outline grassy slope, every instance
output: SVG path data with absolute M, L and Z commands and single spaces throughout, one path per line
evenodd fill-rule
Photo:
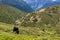
M 26 14 L 26 13 L 19 10 L 13 7 L 6 5 L 0 4 L 0 22 L 10 23 L 14 23 L 17 19 L 19 19 Z
M 44 32 L 38 28 L 37 28 L 33 27 L 35 28 L 27 27 L 20 27 L 20 34 L 18 34 L 18 35 L 13 33 L 12 30 L 13 25 L 12 24 L 8 24 L 0 22 L 0 40 L 60 40 L 60 36 L 54 34 L 55 31 L 49 31 L 49 33 L 46 29 L 46 32 Z
M 58 15 L 53 13 L 47 13 L 49 12 L 42 14 L 41 13 L 42 18 L 42 22 L 43 24 L 44 22 L 46 24 L 44 24 L 43 25 L 42 27 L 39 25 L 41 27 L 41 28 L 38 27 L 26 27 L 20 26 L 19 30 L 20 28 L 20 34 L 17 35 L 12 32 L 13 26 L 15 25 L 11 24 L 2 23 L 3 22 L 9 22 L 10 23 L 10 21 L 13 22 L 15 22 L 15 20 L 19 18 L 23 16 L 24 15 L 26 14 L 24 14 L 20 11 L 12 7 L 11 7 L 4 5 L 0 5 L 0 22 L 1 20 L 0 25 L 0 40 L 60 40 L 60 23 L 60 22 L 56 20 L 58 20 L 60 17 L 60 16 L 58 16 L 60 13 Z M 55 22 L 59 22 L 57 25 L 56 23 L 57 27 L 53 26 L 50 25 L 50 24 L 46 25 L 47 22 L 48 24 L 49 22 L 48 21 L 50 21 L 51 25 L 52 24 L 56 25 L 54 24 Z M 42 29 L 44 26 L 45 29 L 45 31 L 42 31 Z M 52 18 L 52 22 L 51 20 Z M 39 15 L 40 15 L 40 14 L 39 13 Z M 51 16 L 53 17 L 50 17 Z M 26 24 L 25 23 L 25 25 L 26 25 Z M 18 17 L 18 18 L 17 18 L 17 17 Z M 48 20 L 47 20 L 47 19 L 48 19 Z M 12 21 L 12 20 L 13 20 L 13 21 Z

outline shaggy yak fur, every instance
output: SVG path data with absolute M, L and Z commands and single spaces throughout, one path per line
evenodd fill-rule
M 14 32 L 17 34 L 19 34 L 19 30 L 18 27 L 14 27 L 13 29 L 13 33 Z

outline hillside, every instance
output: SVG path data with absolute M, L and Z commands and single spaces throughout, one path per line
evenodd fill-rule
M 56 26 L 55 27 L 58 25 L 59 25 L 60 21 L 60 6 L 52 6 L 54 7 L 50 7 L 46 8 L 43 12 L 38 11 L 31 14 L 28 14 L 23 17 L 23 18 L 24 19 L 20 18 L 25 21 L 23 22 L 21 20 L 19 21 L 23 23 L 21 25 L 24 26 L 28 27 L 26 26 L 35 27 L 40 27 L 44 25 Z
M 30 14 L 29 12 L 28 14 L 17 9 L 7 5 L 4 5 L 0 4 L 0 40 L 60 40 L 60 6 L 55 6 L 46 8 L 43 12 L 40 12 L 40 10 Z M 13 34 L 13 30 L 14 24 L 16 20 L 19 20 L 20 24 L 19 25 L 19 31 L 20 33 L 18 35 L 14 33 Z
M 19 10 L 10 6 L 6 5 L 0 4 L 0 22 L 10 23 L 14 23 L 17 19 L 19 19 L 26 14 L 26 13 Z
M 40 29 L 37 27 L 26 27 L 20 26 L 19 31 L 20 29 L 20 34 L 18 34 L 18 35 L 12 32 L 12 29 L 14 25 L 10 24 L 8 24 L 0 22 L 0 40 L 60 40 L 60 38 L 59 34 L 57 34 L 56 30 L 55 32 L 56 28 L 53 28 L 49 30 L 49 29 L 45 31 L 45 32 Z

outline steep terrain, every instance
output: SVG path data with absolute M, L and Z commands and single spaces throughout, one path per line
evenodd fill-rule
M 0 4 L 0 40 L 60 40 L 60 6 L 55 6 L 46 8 L 43 12 L 40 12 L 40 10 L 36 12 L 29 14 L 31 13 L 26 14 L 26 13 L 19 10 L 15 8 L 11 7 L 7 5 L 4 5 Z M 20 24 L 19 29 L 20 33 L 18 35 L 14 33 L 13 33 L 12 29 L 13 31 L 14 24 L 11 23 L 15 23 L 16 20 L 19 20 Z
M 19 10 L 10 6 L 6 5 L 0 4 L 0 22 L 10 23 L 14 23 L 17 19 L 19 19 L 26 14 L 26 13 Z

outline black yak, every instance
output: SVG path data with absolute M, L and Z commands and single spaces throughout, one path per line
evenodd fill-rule
M 19 34 L 19 28 L 15 26 L 13 28 L 13 32 L 16 32 L 14 33 Z

